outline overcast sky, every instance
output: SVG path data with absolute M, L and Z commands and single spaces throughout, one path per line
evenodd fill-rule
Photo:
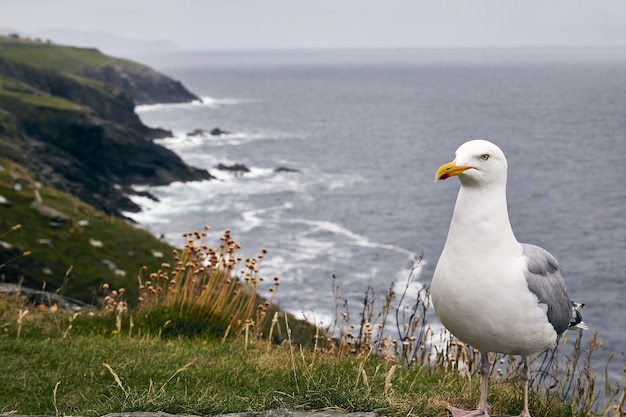
M 538 46 L 626 46 L 626 0 L 287 0 L 0 0 L 0 29 L 12 29 L 30 33 L 50 28 L 61 28 L 106 32 L 141 40 L 168 39 L 185 49 L 242 49 L 360 47 L 393 47 Z

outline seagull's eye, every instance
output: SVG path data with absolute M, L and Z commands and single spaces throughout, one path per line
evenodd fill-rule
M 480 159 L 484 161 L 488 160 L 490 157 L 490 155 L 488 154 L 482 154 L 481 156 L 480 154 Z

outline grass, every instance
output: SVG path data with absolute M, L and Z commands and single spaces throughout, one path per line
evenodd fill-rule
M 19 101 L 23 102 L 22 106 L 47 107 L 55 108 L 60 110 L 81 111 L 85 110 L 79 105 L 63 98 L 42 93 L 35 90 L 28 85 L 5 77 L 0 77 L 0 104 L 8 108 L 14 108 L 20 105 Z
M 95 79 L 87 74 L 91 71 L 98 71 L 107 66 L 115 66 L 135 70 L 143 68 L 140 64 L 127 60 L 110 57 L 93 48 L 83 48 L 58 45 L 41 41 L 0 36 L 0 59 L 37 69 L 43 74 L 50 73 L 56 73 L 86 87 L 90 90 L 95 90 L 107 96 L 113 96 L 118 93 L 116 88 L 109 84 Z M 24 111 L 22 107 L 48 107 L 63 110 L 79 111 L 83 112 L 87 110 L 79 105 L 63 98 L 54 96 L 42 91 L 37 91 L 27 84 L 5 77 L 0 77 L 0 106 L 13 111 Z
M 63 46 L 50 43 L 27 39 L 18 39 L 4 36 L 0 36 L 0 58 L 6 58 L 19 63 L 33 66 L 38 68 L 79 74 L 86 69 L 103 66 L 118 61 L 117 59 L 101 54 L 97 49 L 91 48 L 84 48 Z
M 11 252 L 0 247 L 0 278 L 16 282 L 21 276 L 25 285 L 39 290 L 44 284 L 50 291 L 63 290 L 66 294 L 87 302 L 92 302 L 102 295 L 97 292 L 104 281 L 117 288 L 124 287 L 128 289 L 128 295 L 137 299 L 137 272 L 145 265 L 152 270 L 157 270 L 173 248 L 150 234 L 121 219 L 108 216 L 68 194 L 50 187 L 41 186 L 33 175 L 16 163 L 0 158 L 0 194 L 11 202 L 11 207 L 0 206 L 0 239 L 13 246 Z M 39 197 L 45 205 L 61 212 L 69 218 L 62 227 L 52 228 L 49 219 L 29 206 Z M 31 252 L 31 257 L 18 256 L 25 251 Z M 17 224 L 22 225 L 19 229 L 9 232 Z M 93 246 L 95 242 L 102 242 L 102 247 Z M 71 265 L 70 275 L 65 276 Z M 112 268 L 113 263 L 118 269 Z
M 393 396 L 391 382 L 385 381 L 393 365 L 383 366 L 359 357 L 314 356 L 312 352 L 296 350 L 293 354 L 293 364 L 286 367 L 282 360 L 291 363 L 292 355 L 287 345 L 272 346 L 265 341 L 246 346 L 241 340 L 224 342 L 193 339 L 164 341 L 155 337 L 135 338 L 130 344 L 127 338 L 98 336 L 92 337 L 80 336 L 65 340 L 15 340 L 2 344 L 2 354 L 5 359 L 4 376 L 11 376 L 13 383 L 2 394 L 3 413 L 17 411 L 21 414 L 43 414 L 100 415 L 116 411 L 159 411 L 203 415 L 229 412 L 261 410 L 280 407 L 307 409 L 373 410 L 386 413 L 393 409 L 395 401 L 409 401 L 412 407 L 427 407 L 428 397 L 417 390 L 409 396 Z M 394 368 L 392 379 L 396 384 L 411 385 L 420 379 L 420 374 Z M 433 392 L 441 382 L 433 379 L 426 384 Z M 37 368 L 36 372 L 24 372 L 29 368 Z
M 478 400 L 477 352 L 444 333 L 435 333 L 425 321 L 430 308 L 427 287 L 410 300 L 404 288 L 397 295 L 392 286 L 380 308 L 374 308 L 374 299 L 367 295 L 356 323 L 342 310 L 338 291 L 333 292 L 337 302 L 337 317 L 332 329 L 313 328 L 310 332 L 295 332 L 297 326 L 307 326 L 276 310 L 262 326 L 255 306 L 267 304 L 255 294 L 261 281 L 260 259 L 238 259 L 239 246 L 226 231 L 216 249 L 205 244 L 206 231 L 186 235 L 188 244 L 173 255 L 172 266 L 163 266 L 139 280 L 141 303 L 129 308 L 126 290 L 102 287 L 106 295 L 103 309 L 74 313 L 35 308 L 14 297 L 0 297 L 0 381 L 10 381 L 0 393 L 0 413 L 97 416 L 112 412 L 153 411 L 202 415 L 271 409 L 280 407 L 309 410 L 373 411 L 385 416 L 444 416 L 446 404 L 472 408 Z M 624 383 L 602 386 L 602 378 L 592 372 L 593 353 L 599 346 L 597 335 L 591 336 L 589 348 L 582 347 L 581 332 L 573 343 L 564 339 L 560 348 L 535 357 L 531 413 L 542 417 L 603 415 L 620 416 L 624 411 Z M 516 415 L 523 405 L 517 377 L 519 362 L 513 357 L 493 356 L 494 370 L 492 374 L 489 399 L 495 413 Z M 174 318 L 189 318 L 211 304 L 214 316 L 227 317 L 220 328 L 207 321 L 200 324 L 206 331 L 188 333 L 183 324 L 177 333 L 164 334 Z M 240 299 L 223 290 L 227 278 L 231 278 L 228 289 L 250 285 Z M 390 314 L 404 319 L 400 326 L 390 325 Z M 164 313 L 150 323 L 144 319 L 156 311 Z M 152 279 L 153 294 L 148 288 L 146 278 Z

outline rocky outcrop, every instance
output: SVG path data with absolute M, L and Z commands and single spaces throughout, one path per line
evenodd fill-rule
M 17 44 L 10 47 L 23 48 L 27 51 L 11 58 L 11 48 L 5 48 L 0 56 L 0 139 L 0 154 L 16 161 L 38 175 L 43 183 L 61 189 L 110 214 L 119 215 L 124 211 L 136 211 L 140 209 L 127 197 L 132 185 L 162 185 L 177 181 L 189 181 L 213 178 L 208 171 L 188 166 L 174 152 L 154 143 L 152 139 L 168 136 L 170 132 L 145 126 L 134 111 L 135 104 L 162 102 L 183 102 L 198 99 L 179 83 L 147 67 L 133 62 L 106 57 L 93 50 L 88 50 L 91 60 L 84 64 L 73 62 L 67 71 L 42 67 L 37 52 L 44 49 L 28 52 L 27 48 L 46 48 L 45 45 Z M 56 52 L 76 52 L 71 48 L 53 46 Z M 28 61 L 27 53 L 31 53 L 33 64 Z M 95 65 L 100 59 L 104 65 Z
M 7 60 L 0 57 L 0 75 L 18 81 L 31 88 L 33 94 L 39 95 L 43 94 L 61 98 L 84 107 L 84 109 L 101 119 L 123 125 L 127 128 L 140 132 L 150 137 L 163 136 L 168 132 L 151 129 L 142 124 L 134 110 L 135 104 L 134 99 L 130 93 L 122 89 L 114 88 L 105 84 L 96 84 L 83 82 L 79 79 L 70 77 L 60 72 L 45 70 Z
M 138 131 L 122 125 L 94 118 L 87 114 L 54 109 L 47 110 L 29 115 L 28 122 L 23 124 L 25 156 L 19 162 L 38 174 L 43 182 L 77 196 L 82 200 L 111 214 L 118 214 L 122 211 L 136 211 L 140 209 L 125 195 L 131 191 L 130 185 L 164 185 L 176 181 L 189 181 L 213 178 L 207 171 L 188 166 L 174 152 L 156 144 L 144 136 L 143 128 Z
M 227 130 L 216 127 L 210 131 L 210 134 L 213 136 L 221 136 L 231 134 L 233 133 Z
M 102 81 L 115 86 L 121 90 L 127 92 L 134 100 L 135 104 L 175 103 L 182 102 L 189 102 L 195 100 L 200 100 L 197 96 L 188 91 L 180 82 L 163 75 L 146 66 L 132 62 L 123 60 L 118 60 L 111 64 L 95 68 L 89 68 L 83 71 L 84 76 Z
M 220 136 L 229 135 L 233 133 L 233 132 L 217 127 L 216 127 L 209 131 L 201 128 L 197 128 L 192 131 L 187 133 L 187 136 L 203 136 L 205 137 L 210 135 L 211 136 Z
M 228 165 L 221 163 L 215 166 L 216 169 L 224 171 L 228 171 L 240 174 L 247 172 L 250 172 L 250 170 L 245 164 L 235 163 L 237 164 Z
M 26 302 L 37 306 L 48 307 L 53 307 L 73 311 L 78 311 L 95 308 L 92 306 L 79 300 L 61 295 L 51 292 L 31 289 L 18 284 L 0 282 L 0 293 L 16 295 L 24 297 Z
M 298 169 L 281 166 L 274 169 L 274 172 L 279 173 L 283 172 L 290 173 L 300 173 L 302 172 Z

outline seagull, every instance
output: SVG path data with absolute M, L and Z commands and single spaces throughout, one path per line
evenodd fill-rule
M 517 242 L 509 221 L 506 196 L 506 188 L 508 164 L 504 154 L 498 146 L 486 140 L 472 140 L 460 146 L 453 161 L 443 165 L 436 172 L 435 181 L 457 176 L 461 184 L 445 244 L 433 275 L 431 293 L 434 308 L 442 323 L 455 337 L 477 349 L 481 355 L 480 375 L 482 379 L 479 405 L 476 410 L 468 411 L 448 406 L 453 417 L 488 417 L 487 391 L 490 366 L 488 356 L 490 352 L 522 356 L 523 365 L 520 378 L 523 383 L 524 405 L 520 417 L 530 417 L 528 406 L 529 356 L 552 346 L 567 329 L 587 329 L 579 310 L 583 305 L 570 301 L 558 261 L 542 247 Z

